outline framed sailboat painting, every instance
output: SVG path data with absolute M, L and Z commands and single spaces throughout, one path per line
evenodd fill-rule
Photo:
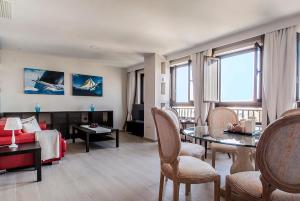
M 72 74 L 72 94 L 75 96 L 97 96 L 101 97 L 103 94 L 103 77 L 97 76 L 86 75 L 78 74 Z
M 37 94 L 58 95 L 64 95 L 64 72 L 51 71 L 38 69 L 30 68 L 24 68 L 24 93 L 27 94 Z

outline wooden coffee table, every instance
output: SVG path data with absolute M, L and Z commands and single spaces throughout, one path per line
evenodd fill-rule
M 74 144 L 75 142 L 75 138 L 78 137 L 85 141 L 86 147 L 86 152 L 89 152 L 89 148 L 90 142 L 102 141 L 107 140 L 116 140 L 116 147 L 119 147 L 119 130 L 117 129 L 108 128 L 99 126 L 96 128 L 91 128 L 87 125 L 74 125 L 72 128 L 72 139 Z M 113 139 L 110 135 L 114 132 L 116 133 L 116 137 L 114 138 Z M 77 134 L 76 132 L 77 130 Z
M 18 144 L 18 148 L 10 149 L 7 144 L 7 146 L 1 146 L 0 149 L 0 161 L 2 156 L 6 156 L 17 155 L 21 154 L 32 153 L 34 156 L 34 167 L 36 171 L 37 169 L 37 182 L 41 181 L 42 179 L 41 160 L 41 148 L 39 142 L 31 142 L 33 143 L 28 143 Z

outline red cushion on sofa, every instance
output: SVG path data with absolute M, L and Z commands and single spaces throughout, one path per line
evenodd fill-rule
M 39 127 L 40 125 L 41 130 L 46 130 L 47 129 L 47 125 L 45 121 L 41 122 L 39 122 Z
M 12 135 L 12 131 L 6 130 L 4 130 L 5 125 L 6 121 L 6 120 L 7 119 L 3 118 L 1 119 L 0 120 L 0 137 L 6 136 L 10 136 Z M 23 132 L 21 130 L 15 130 L 15 136 L 19 135 Z
M 31 133 L 23 133 L 16 136 L 16 144 L 23 143 L 27 143 L 36 141 L 35 140 L 35 134 Z M 11 143 L 11 136 L 1 136 L 0 139 L 0 145 L 10 145 Z

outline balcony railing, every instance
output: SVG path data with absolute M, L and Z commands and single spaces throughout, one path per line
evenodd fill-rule
M 247 119 L 250 117 L 255 117 L 256 121 L 256 124 L 261 124 L 262 120 L 262 108 L 241 107 L 240 107 L 231 107 L 229 108 L 235 111 L 237 115 L 239 120 L 243 119 Z M 171 108 L 175 109 L 178 112 L 179 118 L 186 119 L 194 119 L 195 117 L 195 108 L 190 106 L 175 106 Z
M 194 119 L 195 117 L 195 108 L 191 106 L 173 106 L 172 108 L 176 110 L 179 116 L 179 118 L 186 119 Z
M 255 117 L 256 121 L 257 122 L 255 123 L 260 125 L 262 121 L 262 108 L 258 108 L 242 107 L 231 107 L 229 108 L 235 111 L 237 115 L 239 120 L 244 119 L 248 119 L 250 117 Z

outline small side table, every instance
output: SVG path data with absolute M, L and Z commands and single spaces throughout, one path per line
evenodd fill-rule
M 19 155 L 20 154 L 32 153 L 34 156 L 34 167 L 36 171 L 37 169 L 37 182 L 40 182 L 42 179 L 41 160 L 41 148 L 39 142 L 31 142 L 33 143 L 28 143 L 18 144 L 18 148 L 14 149 L 9 148 L 7 144 L 7 146 L 1 146 L 0 149 L 0 158 L 3 156 Z
M 100 141 L 104 140 L 103 138 L 108 135 L 111 135 L 114 131 L 116 134 L 115 140 L 116 142 L 116 146 L 118 149 L 119 145 L 119 129 L 107 128 L 99 126 L 95 128 L 90 128 L 86 125 L 80 125 L 82 126 L 76 125 L 75 124 L 72 128 L 72 139 L 74 144 L 75 142 L 76 135 L 79 136 L 81 139 L 85 141 L 86 147 L 86 152 L 90 152 L 89 151 L 90 142 Z M 110 137 L 109 140 L 113 139 L 115 139 Z M 76 130 L 78 133 L 76 134 Z

